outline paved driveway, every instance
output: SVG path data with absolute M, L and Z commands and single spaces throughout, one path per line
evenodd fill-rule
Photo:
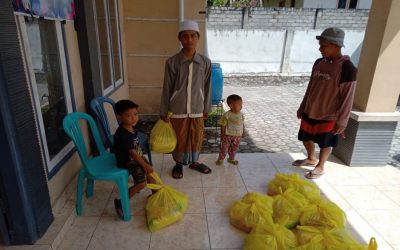
M 296 112 L 302 99 L 308 83 L 308 77 L 226 77 L 224 80 L 223 99 L 232 94 L 239 94 L 243 99 L 243 111 L 245 115 L 245 127 L 247 134 L 242 140 L 239 152 L 243 153 L 260 152 L 272 153 L 277 152 L 301 152 L 305 153 L 302 143 L 297 140 L 297 134 L 299 126 L 299 121 L 296 116 Z M 396 131 L 391 150 L 388 157 L 388 163 L 395 166 L 400 167 L 400 126 L 398 126 Z M 204 152 L 211 153 L 218 152 L 218 141 L 215 141 L 215 130 L 207 131 L 207 143 L 205 143 Z M 398 104 L 398 109 L 400 112 L 400 107 Z

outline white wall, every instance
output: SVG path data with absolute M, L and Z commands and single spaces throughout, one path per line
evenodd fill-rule
M 212 61 L 220 63 L 224 74 L 259 73 L 270 74 L 275 73 L 293 74 L 310 73 L 313 64 L 316 59 L 321 57 L 318 42 L 315 37 L 320 34 L 323 30 L 293 31 L 293 41 L 287 41 L 288 50 L 285 50 L 290 54 L 286 56 L 288 60 L 287 72 L 281 72 L 282 58 L 284 58 L 285 30 L 226 30 L 222 31 L 216 30 L 207 30 L 207 39 L 209 56 Z M 346 31 L 345 46 L 342 51 L 346 55 L 352 56 L 362 42 L 364 35 L 364 31 Z M 358 60 L 359 55 L 354 55 L 352 59 Z
M 304 0 L 303 3 L 303 8 L 336 8 L 337 6 L 337 0 Z
M 319 45 L 316 36 L 321 34 L 322 30 L 310 30 L 308 31 L 295 31 L 292 44 L 289 66 L 289 73 L 293 73 L 310 72 L 313 64 L 316 59 L 321 57 L 319 50 Z M 342 54 L 351 56 L 357 50 L 358 46 L 362 43 L 364 36 L 364 31 L 345 31 L 345 46 L 342 50 Z
M 372 0 L 359 0 L 358 2 L 357 9 L 369 9 L 371 8 Z
M 285 31 L 247 30 L 209 30 L 207 32 L 208 53 L 212 61 L 221 63 L 221 66 L 224 73 L 248 73 L 271 72 L 279 72 L 281 63 L 282 54 L 284 43 Z

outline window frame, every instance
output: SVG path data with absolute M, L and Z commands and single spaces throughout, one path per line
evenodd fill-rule
M 37 84 L 33 67 L 32 56 L 27 33 L 25 18 L 40 18 L 35 16 L 33 17 L 27 15 L 23 13 L 14 12 L 16 19 L 18 29 L 21 40 L 22 52 L 26 72 L 34 108 L 37 127 L 39 134 L 38 136 L 41 143 L 42 153 L 44 158 L 44 162 L 47 167 L 47 174 L 57 170 L 58 166 L 74 149 L 74 145 L 72 141 L 68 142 L 51 160 L 49 152 L 40 102 L 37 88 Z M 62 21 L 58 19 L 47 18 L 45 20 L 54 21 L 53 25 L 55 26 L 57 41 L 57 45 L 59 56 L 60 71 L 62 75 L 63 87 L 67 114 L 74 111 L 73 92 L 70 79 L 69 68 L 67 61 L 68 56 L 65 42 L 64 31 L 61 23 Z
M 110 76 L 112 81 L 110 86 L 106 88 L 104 87 L 105 85 L 103 77 L 101 73 L 102 63 L 102 59 L 100 45 L 99 30 L 99 26 L 97 20 L 98 18 L 96 5 L 95 0 L 93 0 L 93 10 L 95 27 L 96 39 L 98 46 L 97 55 L 99 71 L 99 77 L 101 80 L 102 95 L 105 96 L 112 94 L 118 88 L 123 85 L 124 81 L 124 71 L 122 47 L 121 38 L 120 15 L 119 8 L 119 0 L 113 0 L 115 5 L 115 17 L 117 32 L 118 52 L 119 56 L 120 72 L 120 78 L 116 80 L 115 73 L 114 57 L 115 53 L 112 47 L 112 33 L 109 4 L 110 0 L 98 0 L 103 2 L 104 8 L 105 13 L 106 11 L 105 19 L 107 30 L 107 38 L 108 56 L 110 71 L 111 75 Z

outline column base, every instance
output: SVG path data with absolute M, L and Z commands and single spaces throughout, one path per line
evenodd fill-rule
M 337 147 L 333 149 L 333 154 L 343 161 L 346 165 L 353 166 L 385 166 L 387 163 L 389 151 L 392 143 L 393 137 L 398 121 L 400 121 L 400 112 L 386 113 L 369 113 L 352 111 L 347 128 L 345 132 L 346 138 L 340 138 Z

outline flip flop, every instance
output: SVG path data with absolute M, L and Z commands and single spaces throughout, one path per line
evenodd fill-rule
M 306 178 L 311 179 L 316 179 L 320 178 L 323 174 L 324 176 L 324 172 L 320 173 L 315 173 L 312 171 L 310 171 L 306 173 L 305 176 Z
M 172 170 L 172 177 L 176 179 L 180 179 L 183 178 L 183 167 L 182 165 L 178 165 L 178 164 L 174 166 Z
M 295 166 L 299 167 L 302 166 L 315 166 L 318 162 L 318 161 L 313 164 L 314 163 L 310 163 L 306 161 L 309 159 L 298 159 L 300 160 L 296 160 L 292 162 L 292 165 Z
M 189 167 L 190 168 L 204 174 L 208 174 L 212 172 L 212 171 L 209 167 L 202 163 L 192 163 L 194 164 L 190 164 Z

